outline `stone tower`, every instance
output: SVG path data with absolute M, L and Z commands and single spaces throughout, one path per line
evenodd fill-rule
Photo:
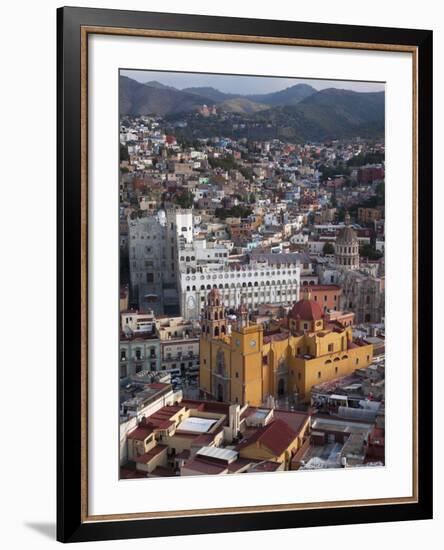
M 359 269 L 359 244 L 356 232 L 354 230 L 350 225 L 350 217 L 347 211 L 345 218 L 345 226 L 340 231 L 335 243 L 335 264 L 348 270 L 355 270 Z
M 209 338 L 217 338 L 226 334 L 227 330 L 227 321 L 225 315 L 225 309 L 219 290 L 214 287 L 208 294 L 207 301 L 203 310 L 201 324 L 202 336 Z
M 241 295 L 241 299 L 240 304 L 237 310 L 237 328 L 240 329 L 246 327 L 248 327 L 249 323 L 249 314 L 248 307 L 243 298 Z

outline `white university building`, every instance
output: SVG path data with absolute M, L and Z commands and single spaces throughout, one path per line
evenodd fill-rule
M 194 232 L 193 214 L 191 210 L 168 210 L 165 216 L 160 215 L 129 221 L 129 255 L 131 280 L 133 295 L 137 296 L 140 309 L 152 308 L 156 313 L 168 312 L 168 308 L 177 307 L 177 311 L 187 320 L 198 320 L 209 290 L 216 287 L 220 290 L 226 307 L 235 310 L 242 300 L 252 309 L 262 304 L 269 304 L 289 306 L 299 299 L 299 292 L 301 271 L 300 267 L 301 259 L 299 254 L 269 254 L 252 255 L 248 264 L 230 263 L 228 246 L 217 241 L 193 240 Z

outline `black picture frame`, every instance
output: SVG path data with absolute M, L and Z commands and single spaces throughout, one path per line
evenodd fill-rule
M 58 344 L 57 421 L 58 482 L 57 495 L 57 540 L 70 542 L 255 530 L 426 519 L 432 518 L 432 299 L 431 291 L 432 285 L 432 32 L 425 30 L 357 26 L 175 14 L 67 7 L 57 9 L 58 168 L 58 245 L 58 311 L 57 340 Z M 417 113 L 418 239 L 417 320 L 419 365 L 417 387 L 418 484 L 417 503 L 385 504 L 346 507 L 221 514 L 185 517 L 100 521 L 85 521 L 82 512 L 82 485 L 84 481 L 81 464 L 82 420 L 82 392 L 80 371 L 82 331 L 81 242 L 81 167 L 82 159 L 81 136 L 81 29 L 85 26 L 222 34 L 392 45 L 407 45 L 417 48 Z

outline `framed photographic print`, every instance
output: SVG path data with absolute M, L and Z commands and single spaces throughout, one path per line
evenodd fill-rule
M 430 31 L 61 7 L 58 18 L 58 539 L 66 542 L 432 518 L 432 157 L 432 35 Z

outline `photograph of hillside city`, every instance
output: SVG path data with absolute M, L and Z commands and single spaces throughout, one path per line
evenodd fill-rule
M 385 144 L 385 91 L 383 83 L 314 80 L 292 78 L 121 70 L 119 75 L 120 123 L 119 209 L 120 237 L 120 336 L 119 357 L 120 479 L 294 471 L 385 466 Z

